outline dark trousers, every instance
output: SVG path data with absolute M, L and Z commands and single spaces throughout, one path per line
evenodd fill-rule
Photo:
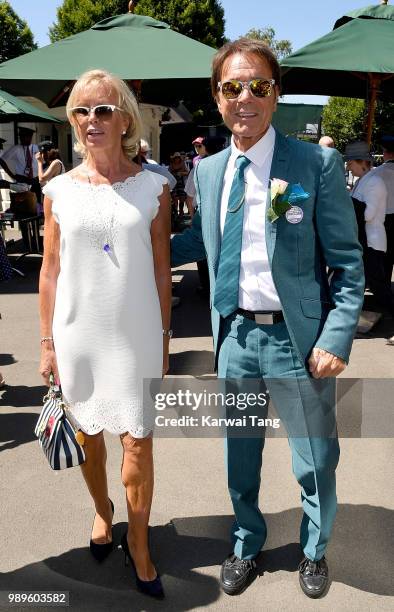
M 385 222 L 385 226 L 387 238 L 387 249 L 385 261 L 385 270 L 386 280 L 390 289 L 391 289 L 391 282 L 394 263 L 394 213 L 386 215 Z
M 209 276 L 207 260 L 205 259 L 197 261 L 197 265 L 199 277 L 200 285 L 202 289 L 208 293 L 209 293 L 209 287 L 210 289 L 209 280 Z
M 392 318 L 394 316 L 394 296 L 387 283 L 385 267 L 386 261 L 386 254 L 382 251 L 376 250 L 370 247 L 368 247 L 365 252 L 364 259 L 366 282 L 369 288 L 383 309 L 391 313 Z

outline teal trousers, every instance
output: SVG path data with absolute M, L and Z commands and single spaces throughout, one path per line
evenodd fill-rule
M 290 339 L 285 322 L 269 325 L 259 325 L 239 314 L 234 314 L 223 321 L 218 364 L 218 378 L 230 380 L 242 387 L 242 379 L 250 378 L 265 384 L 274 403 L 277 414 L 286 428 L 291 451 L 293 472 L 301 488 L 303 515 L 300 530 L 300 544 L 307 558 L 318 561 L 324 555 L 332 529 L 336 512 L 336 488 L 335 471 L 339 458 L 339 449 L 335 419 L 335 379 L 316 380 L 311 378 L 300 361 Z M 241 559 L 252 559 L 258 554 L 265 542 L 267 535 L 266 523 L 258 505 L 263 450 L 265 438 L 261 430 L 247 437 L 234 437 L 228 430 L 225 447 L 227 466 L 228 486 L 235 514 L 232 536 L 235 554 Z

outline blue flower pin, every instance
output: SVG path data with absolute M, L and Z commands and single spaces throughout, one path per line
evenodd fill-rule
M 309 193 L 305 192 L 300 183 L 294 184 L 290 184 L 283 180 L 274 178 L 271 181 L 270 192 L 271 190 L 271 205 L 267 212 L 268 219 L 271 223 L 275 221 L 292 207 L 300 203 L 310 197 Z

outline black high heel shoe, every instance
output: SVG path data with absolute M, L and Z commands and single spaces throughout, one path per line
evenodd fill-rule
M 90 543 L 90 551 L 94 558 L 99 562 L 101 562 L 105 560 L 114 548 L 113 539 L 110 543 L 99 544 L 95 543 L 91 538 Z M 113 501 L 109 499 L 111 506 L 112 511 L 112 515 L 114 515 L 114 506 Z
M 121 537 L 121 545 L 125 555 L 125 565 L 128 565 L 127 561 L 129 560 L 134 571 L 136 579 L 136 584 L 138 589 L 144 594 L 153 597 L 157 599 L 163 599 L 165 596 L 163 588 L 159 574 L 153 580 L 149 581 L 144 581 L 139 578 L 136 569 L 135 564 L 130 552 L 127 540 L 127 532 Z

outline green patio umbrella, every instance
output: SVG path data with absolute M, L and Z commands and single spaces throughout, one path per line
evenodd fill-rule
M 368 19 L 372 18 L 377 19 L 389 19 L 394 20 L 394 7 L 388 4 L 388 0 L 382 0 L 381 5 L 372 5 L 351 11 L 336 21 L 333 30 L 341 26 L 355 18 L 363 18 Z
M 329 95 L 358 98 L 369 98 L 369 107 L 367 127 L 367 141 L 371 141 L 372 125 L 377 96 L 384 101 L 394 100 L 394 20 L 382 18 L 364 18 L 356 17 L 324 36 L 299 50 L 282 60 L 281 65 L 283 80 L 283 94 L 312 94 Z
M 43 111 L 35 107 L 29 103 L 14 96 L 0 89 L 0 123 L 8 123 L 12 121 L 25 122 L 33 121 L 46 122 L 61 123 L 58 119 Z
M 169 25 L 152 18 L 129 13 L 124 15 L 108 18 L 96 24 L 90 29 L 24 55 L 0 64 L 0 84 L 13 93 L 32 95 L 42 100 L 50 106 L 63 105 L 73 82 L 86 70 L 96 68 L 105 69 L 130 82 L 142 101 L 170 105 L 191 94 L 200 95 L 203 87 L 208 92 L 210 71 L 214 49 L 170 29 Z

